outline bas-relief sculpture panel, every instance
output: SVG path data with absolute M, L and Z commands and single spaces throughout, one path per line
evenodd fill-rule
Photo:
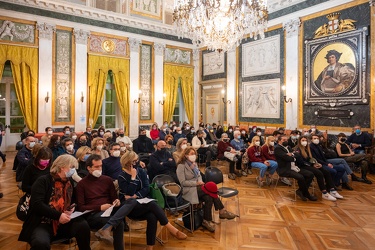
M 276 36 L 269 37 L 259 41 L 250 42 L 242 45 L 242 77 L 246 77 L 253 76 L 276 73 L 280 73 L 280 35 L 274 35 Z
M 209 53 L 204 53 L 203 56 L 203 76 L 205 76 L 223 73 L 225 72 L 225 56 L 217 52 L 211 52 Z
M 35 38 L 34 34 L 35 30 L 35 26 L 21 23 L 14 22 L 7 20 L 1 21 L 0 19 L 0 40 L 2 40 L 16 42 L 35 43 Z
M 250 82 L 243 82 L 242 89 L 242 117 L 267 118 L 280 118 L 280 79 L 269 79 L 267 80 L 258 81 Z
M 186 50 L 177 49 L 171 48 L 166 48 L 165 51 L 164 62 L 167 62 L 180 64 L 184 64 L 186 65 L 191 64 L 191 52 Z
M 112 38 L 96 35 L 91 34 L 90 37 L 90 43 L 89 48 L 90 52 L 99 53 L 109 54 L 119 56 L 123 56 L 123 57 L 127 56 L 127 39 Z
M 151 106 L 152 101 L 151 100 L 152 92 L 151 71 L 152 67 L 151 63 L 152 61 L 152 57 L 151 53 L 152 53 L 151 45 L 142 44 L 141 47 L 141 54 L 140 71 L 141 73 L 140 78 L 141 86 L 140 84 L 141 95 L 140 99 L 141 103 L 140 110 L 140 120 L 151 120 L 151 112 L 152 104 Z
M 134 14 L 161 20 L 162 18 L 162 1 L 160 0 L 131 0 L 130 5 L 131 14 Z

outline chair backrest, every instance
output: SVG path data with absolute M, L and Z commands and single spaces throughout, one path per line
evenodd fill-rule
M 161 189 L 164 184 L 170 183 L 174 183 L 176 181 L 170 176 L 165 174 L 161 174 L 156 176 L 155 176 L 152 181 L 152 183 L 156 183 L 159 188 Z
M 213 182 L 217 184 L 222 183 L 223 183 L 223 174 L 220 169 L 219 169 L 215 167 L 207 167 L 205 171 L 205 176 L 206 182 L 212 181 Z

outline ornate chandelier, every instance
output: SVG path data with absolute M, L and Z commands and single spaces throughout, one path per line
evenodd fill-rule
M 267 0 L 175 0 L 173 19 L 173 24 L 176 29 L 179 38 L 184 37 L 190 38 L 195 46 L 206 46 L 210 50 L 215 50 L 221 52 L 227 51 L 240 44 L 243 37 L 248 34 L 256 39 L 258 35 L 264 39 L 264 32 L 267 28 L 267 20 L 268 16 L 267 5 Z

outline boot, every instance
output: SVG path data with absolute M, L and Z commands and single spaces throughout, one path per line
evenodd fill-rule
M 372 184 L 372 182 L 371 181 L 367 179 L 366 174 L 367 176 L 367 171 L 363 171 L 362 169 L 362 178 L 364 183 L 368 184 Z
M 113 245 L 113 237 L 112 237 L 110 232 L 111 232 L 112 227 L 109 227 L 107 228 L 103 230 L 103 229 L 98 230 L 95 234 L 95 235 L 98 239 L 102 240 L 106 243 L 110 245 Z
M 356 181 L 360 182 L 363 181 L 362 178 L 357 177 L 353 172 L 351 175 L 351 177 L 352 181 Z

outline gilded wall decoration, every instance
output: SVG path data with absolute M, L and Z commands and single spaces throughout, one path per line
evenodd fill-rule
M 151 45 L 143 44 L 141 45 L 140 62 L 140 73 L 141 71 L 140 80 L 141 99 L 140 114 L 140 120 L 152 120 L 151 114 L 152 104 L 152 81 L 151 77 L 152 67 L 152 49 Z
M 147 17 L 160 20 L 162 19 L 162 1 L 160 0 L 131 0 L 130 5 L 130 13 L 133 14 Z
M 164 61 L 167 62 L 175 63 L 180 64 L 191 64 L 191 52 L 186 50 L 182 50 L 173 48 L 166 48 L 165 50 L 165 54 Z
M 35 43 L 35 34 L 34 36 L 35 27 L 34 25 L 30 25 L 21 23 L 14 22 L 7 20 L 1 21 L 0 19 L 0 40 L 10 41 L 14 42 L 18 42 Z
M 89 48 L 90 52 L 108 54 L 120 56 L 127 56 L 127 42 L 125 39 L 111 38 L 108 37 L 95 35 L 91 34 L 90 37 L 90 44 Z
M 71 123 L 73 118 L 72 117 L 72 101 L 73 103 L 72 94 L 73 93 L 71 80 L 72 78 L 71 74 L 72 48 L 72 36 L 71 32 L 63 30 L 56 30 L 55 51 L 55 84 L 54 88 L 55 92 L 55 98 L 52 99 L 55 100 L 54 107 L 54 120 L 55 124 L 62 123 Z

